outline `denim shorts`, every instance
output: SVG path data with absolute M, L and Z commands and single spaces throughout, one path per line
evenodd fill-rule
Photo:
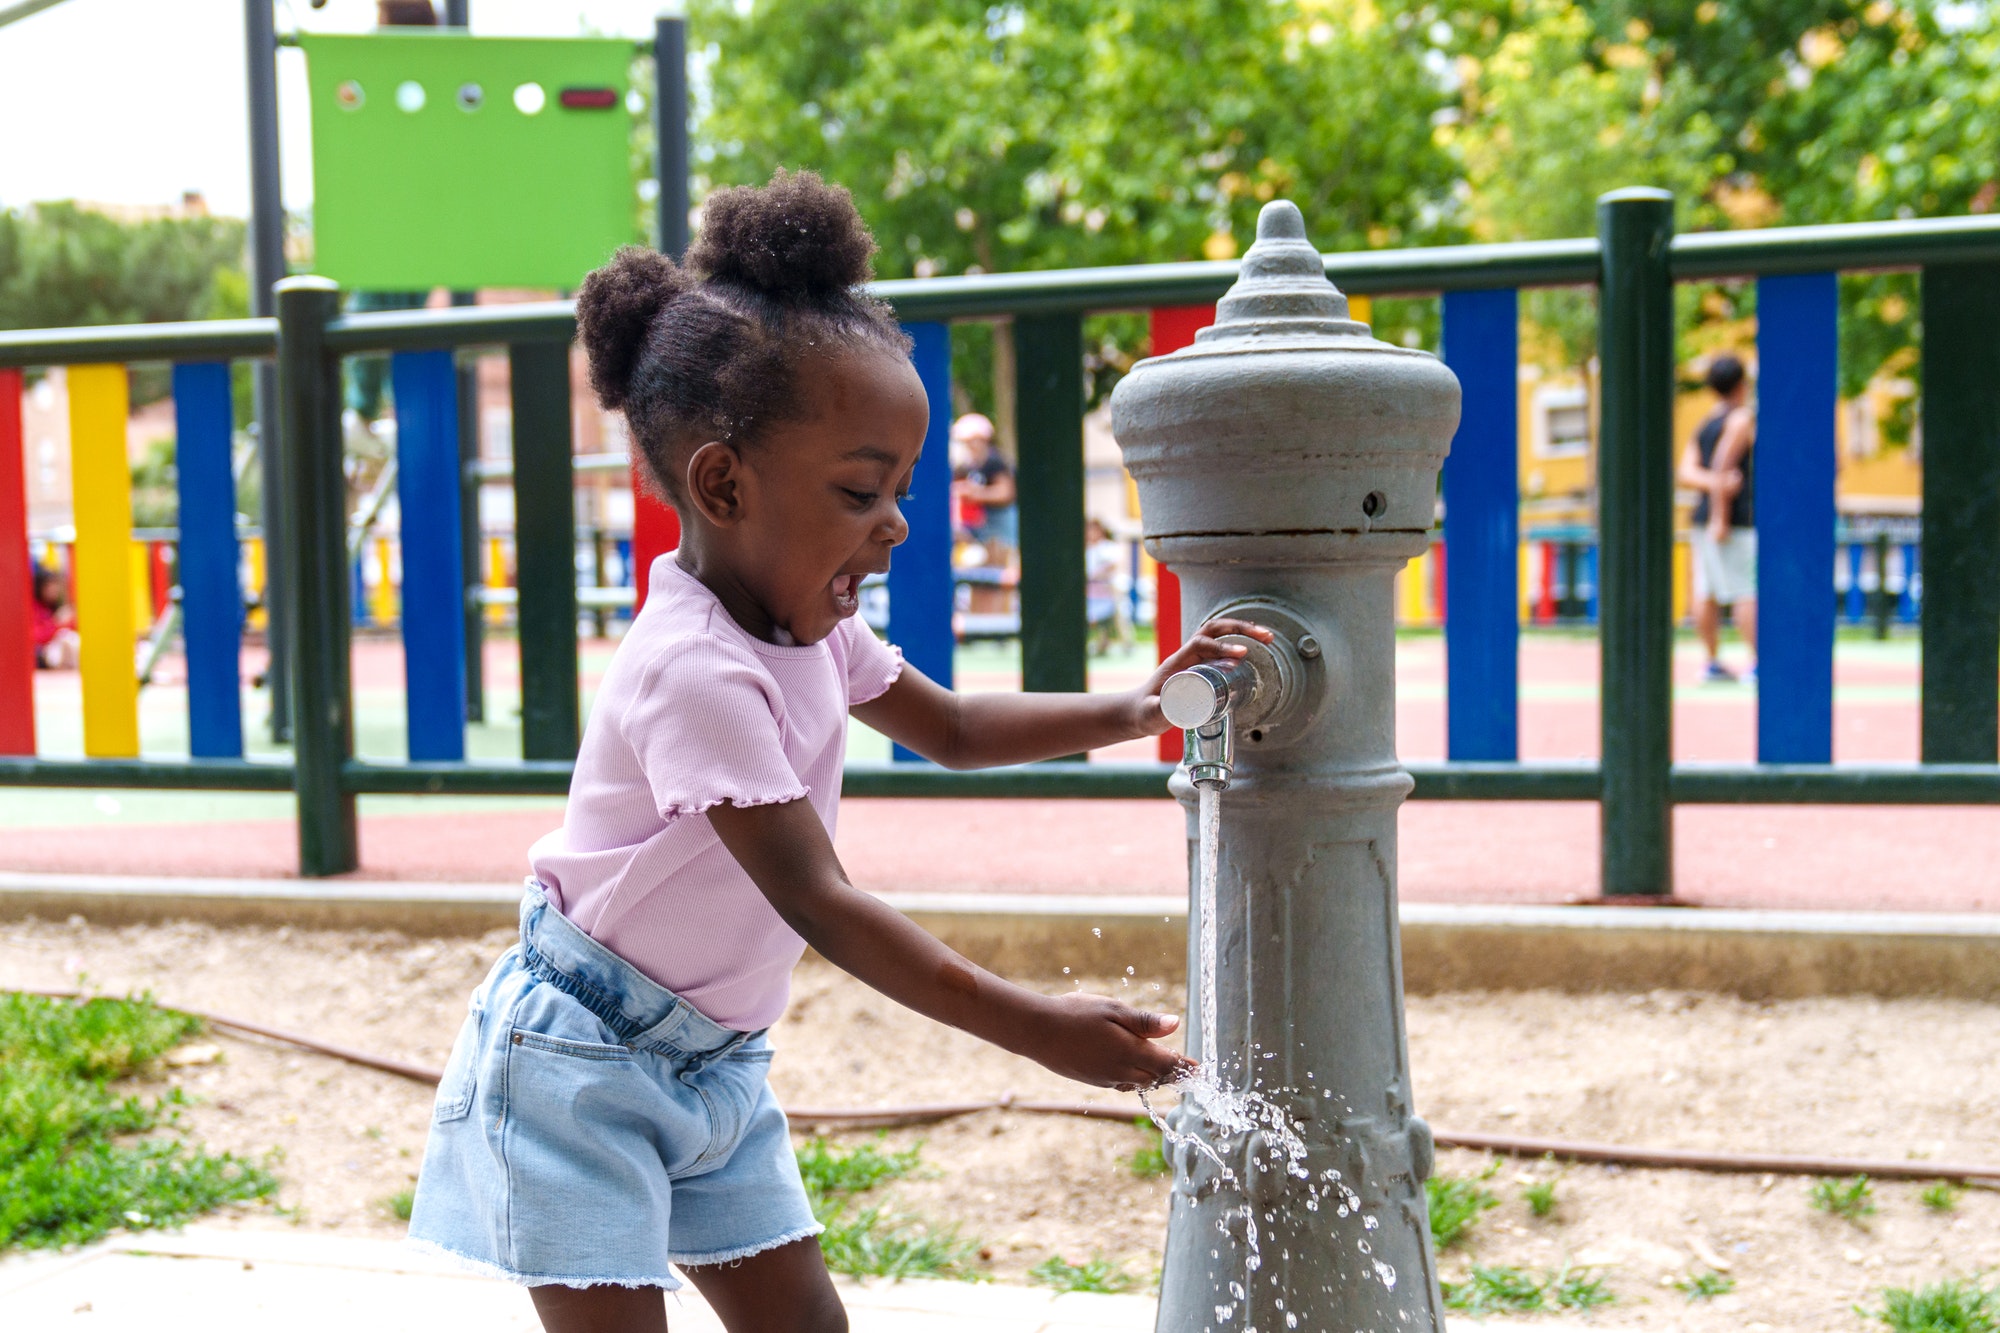
M 440 1086 L 411 1218 L 410 1239 L 485 1274 L 528 1285 L 680 1287 L 668 1266 L 730 1262 L 820 1233 L 803 1188 L 784 1115 L 766 1081 L 771 1052 L 764 1034 L 726 1030 L 586 935 L 530 887 L 521 907 L 521 941 L 504 954 L 474 994 Z

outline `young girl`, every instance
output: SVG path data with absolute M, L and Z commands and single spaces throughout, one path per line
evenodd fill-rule
M 894 1000 L 1088 1084 L 1152 1087 L 1184 1071 L 1184 1058 L 1158 1043 L 1177 1022 L 1101 997 L 1039 995 L 984 972 L 848 881 L 832 846 L 848 714 L 948 768 L 1009 764 L 1073 753 L 1164 731 L 1157 688 L 1173 670 L 1232 653 L 1213 636 L 1266 630 L 1214 621 L 1138 689 L 1120 695 L 955 695 L 908 668 L 855 617 L 862 578 L 885 570 L 908 529 L 900 510 L 927 427 L 926 397 L 890 309 L 860 292 L 874 247 L 847 194 L 806 173 L 780 173 L 766 189 L 725 189 L 707 200 L 701 236 L 684 266 L 631 247 L 588 278 L 578 299 L 578 323 L 601 403 L 624 412 L 652 480 L 681 516 L 682 545 L 651 568 L 648 599 L 606 673 L 578 757 L 563 828 L 535 845 L 519 940 L 475 993 L 438 1094 L 410 1235 L 528 1287 L 546 1330 L 662 1330 L 676 1263 L 735 1333 L 845 1330 L 780 1110 L 767 1083 L 767 1029 L 784 1011 L 789 976 L 806 945 Z

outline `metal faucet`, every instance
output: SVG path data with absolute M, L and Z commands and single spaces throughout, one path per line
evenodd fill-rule
M 1161 708 L 1169 723 L 1185 730 L 1185 765 L 1194 786 L 1224 790 L 1229 786 L 1234 766 L 1234 745 L 1231 727 L 1232 708 L 1255 690 L 1255 670 L 1245 660 L 1202 663 L 1169 677 L 1161 688 Z

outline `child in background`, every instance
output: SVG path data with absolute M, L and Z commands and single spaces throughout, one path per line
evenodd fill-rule
M 38 565 L 33 576 L 33 613 L 32 638 L 36 666 L 42 669 L 56 670 L 76 668 L 80 657 L 80 641 L 73 611 L 68 607 L 66 578 L 60 570 Z
M 783 1116 L 767 1083 L 767 1029 L 784 1011 L 790 974 L 806 945 L 896 1001 L 1089 1084 L 1135 1089 L 1178 1077 L 1187 1061 L 1159 1043 L 1178 1022 L 1102 997 L 1032 993 L 972 965 L 846 877 L 832 846 L 848 714 L 948 768 L 1050 759 L 1164 731 L 1157 689 L 1172 671 L 1234 654 L 1216 635 L 1269 632 L 1237 621 L 1211 622 L 1139 688 L 1121 695 L 952 694 L 909 667 L 855 618 L 862 578 L 887 569 L 929 413 L 905 338 L 889 309 L 860 291 L 874 246 L 845 191 L 782 171 L 768 187 L 714 193 L 686 265 L 631 247 L 586 279 L 577 322 L 601 402 L 624 413 L 653 483 L 681 516 L 682 545 L 651 567 L 648 598 L 605 675 L 578 757 L 563 827 L 534 846 L 520 937 L 476 992 L 440 1088 L 412 1220 L 412 1238 L 527 1286 L 547 1330 L 664 1330 L 670 1262 L 685 1270 L 733 1333 L 840 1333 L 847 1321 L 825 1267 Z

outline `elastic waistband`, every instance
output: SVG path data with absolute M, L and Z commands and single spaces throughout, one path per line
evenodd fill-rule
M 524 965 L 534 974 L 572 996 L 602 1020 L 625 1045 L 641 1048 L 661 1048 L 669 1053 L 696 1056 L 725 1054 L 757 1035 L 723 1027 L 592 938 L 550 905 L 541 888 L 530 882 L 522 900 L 520 918 L 521 947 Z

